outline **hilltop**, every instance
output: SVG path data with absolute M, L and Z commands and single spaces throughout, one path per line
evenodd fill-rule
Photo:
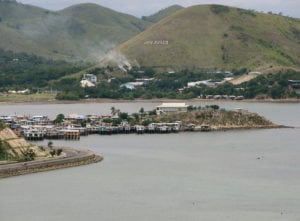
M 146 21 L 153 22 L 151 23 L 156 23 L 163 19 L 180 10 L 185 8 L 179 5 L 171 5 L 173 6 L 168 7 L 157 12 L 149 16 L 143 16 L 142 19 Z
M 260 13 L 253 11 L 230 7 L 217 5 L 200 5 L 183 9 L 167 17 L 135 37 L 117 47 L 116 51 L 120 52 L 130 60 L 136 62 L 142 66 L 181 70 L 185 68 L 217 68 L 232 69 L 247 68 L 252 70 L 268 68 L 272 66 L 300 67 L 300 19 L 286 17 L 278 15 Z
M 151 25 L 151 23 L 127 14 L 120 13 L 104 7 L 94 4 L 83 4 L 75 5 L 60 11 L 51 11 L 37 7 L 14 2 L 0 1 L 0 30 L 1 36 L 0 49 L 16 52 L 23 52 L 49 58 L 69 60 L 97 60 L 105 54 L 110 49 L 136 35 Z

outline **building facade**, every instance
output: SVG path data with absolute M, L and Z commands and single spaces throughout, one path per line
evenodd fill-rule
M 176 113 L 183 112 L 187 112 L 188 107 L 189 106 L 184 103 L 162 103 L 162 104 L 156 107 L 156 111 L 157 115 L 163 114 Z

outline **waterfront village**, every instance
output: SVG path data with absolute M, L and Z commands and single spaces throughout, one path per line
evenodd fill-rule
M 113 107 L 111 109 L 111 114 L 107 115 L 85 115 L 71 114 L 65 117 L 62 113 L 57 115 L 56 119 L 50 119 L 46 116 L 42 115 L 38 116 L 21 116 L 17 115 L 9 116 L 0 116 L 0 120 L 6 123 L 18 136 L 22 136 L 28 140 L 59 139 L 66 139 L 79 140 L 81 136 L 86 136 L 90 134 L 99 134 L 103 135 L 136 133 L 140 134 L 147 133 L 171 133 L 183 131 L 210 131 L 212 128 L 207 124 L 197 125 L 190 123 L 184 123 L 180 121 L 168 122 L 164 121 L 160 122 L 155 121 L 150 117 L 168 115 L 172 113 L 185 113 L 192 110 L 200 109 L 183 103 L 163 103 L 154 110 L 146 112 L 142 107 L 138 113 L 134 113 L 130 115 Z M 202 107 L 202 111 L 216 109 L 220 108 L 216 105 Z

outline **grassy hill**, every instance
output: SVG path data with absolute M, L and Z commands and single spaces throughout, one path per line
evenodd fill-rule
M 29 161 L 34 160 L 34 158 L 44 159 L 50 156 L 49 151 L 42 150 L 36 145 L 29 143 L 23 138 L 17 136 L 12 130 L 8 128 L 0 121 L 0 162 L 3 160 L 8 161 L 6 160 L 19 161 Z
M 142 17 L 143 20 L 148 21 L 154 23 L 156 23 L 163 19 L 180 10 L 185 8 L 179 5 L 173 5 L 171 6 L 166 8 L 159 11 L 158 12 L 153 14 L 149 16 L 146 16 Z
M 252 11 L 217 5 L 201 5 L 183 9 L 174 13 L 135 37 L 121 45 L 116 49 L 126 56 L 130 61 L 136 61 L 142 66 L 147 66 L 177 69 L 192 68 L 222 68 L 229 69 L 245 67 L 252 70 L 269 68 L 271 66 L 279 66 L 300 67 L 300 19 L 292 18 L 269 14 L 259 13 Z
M 218 130 L 223 129 L 240 129 L 245 128 L 243 129 L 258 128 L 274 128 L 279 126 L 273 123 L 262 116 L 258 115 L 257 113 L 253 113 L 233 111 L 206 110 L 197 110 L 191 112 L 162 115 L 155 116 L 153 120 L 156 122 L 173 122 L 180 121 L 185 125 L 189 124 L 202 125 L 210 125 L 214 129 Z
M 13 2 L 6 2 L 0 1 L 0 31 L 1 35 L 0 48 L 6 50 L 11 50 L 15 52 L 22 52 L 31 53 L 49 58 L 73 60 L 82 59 L 90 59 L 97 60 L 110 49 L 136 35 L 151 25 L 151 23 L 132 16 L 116 12 L 107 8 L 94 4 L 82 4 L 73 6 L 60 11 L 55 12 L 32 6 Z

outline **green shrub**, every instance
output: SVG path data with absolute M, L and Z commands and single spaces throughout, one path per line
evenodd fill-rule
M 63 150 L 61 148 L 56 150 L 56 155 L 59 156 L 60 156 Z
M 35 160 L 36 155 L 35 152 L 31 149 L 26 149 L 25 151 L 21 151 L 23 155 L 22 161 L 31 161 Z
M 49 152 L 52 157 L 56 154 L 56 151 L 53 149 Z
M 212 5 L 211 7 L 211 11 L 216 14 L 227 13 L 230 11 L 230 8 L 226 6 L 220 5 Z

